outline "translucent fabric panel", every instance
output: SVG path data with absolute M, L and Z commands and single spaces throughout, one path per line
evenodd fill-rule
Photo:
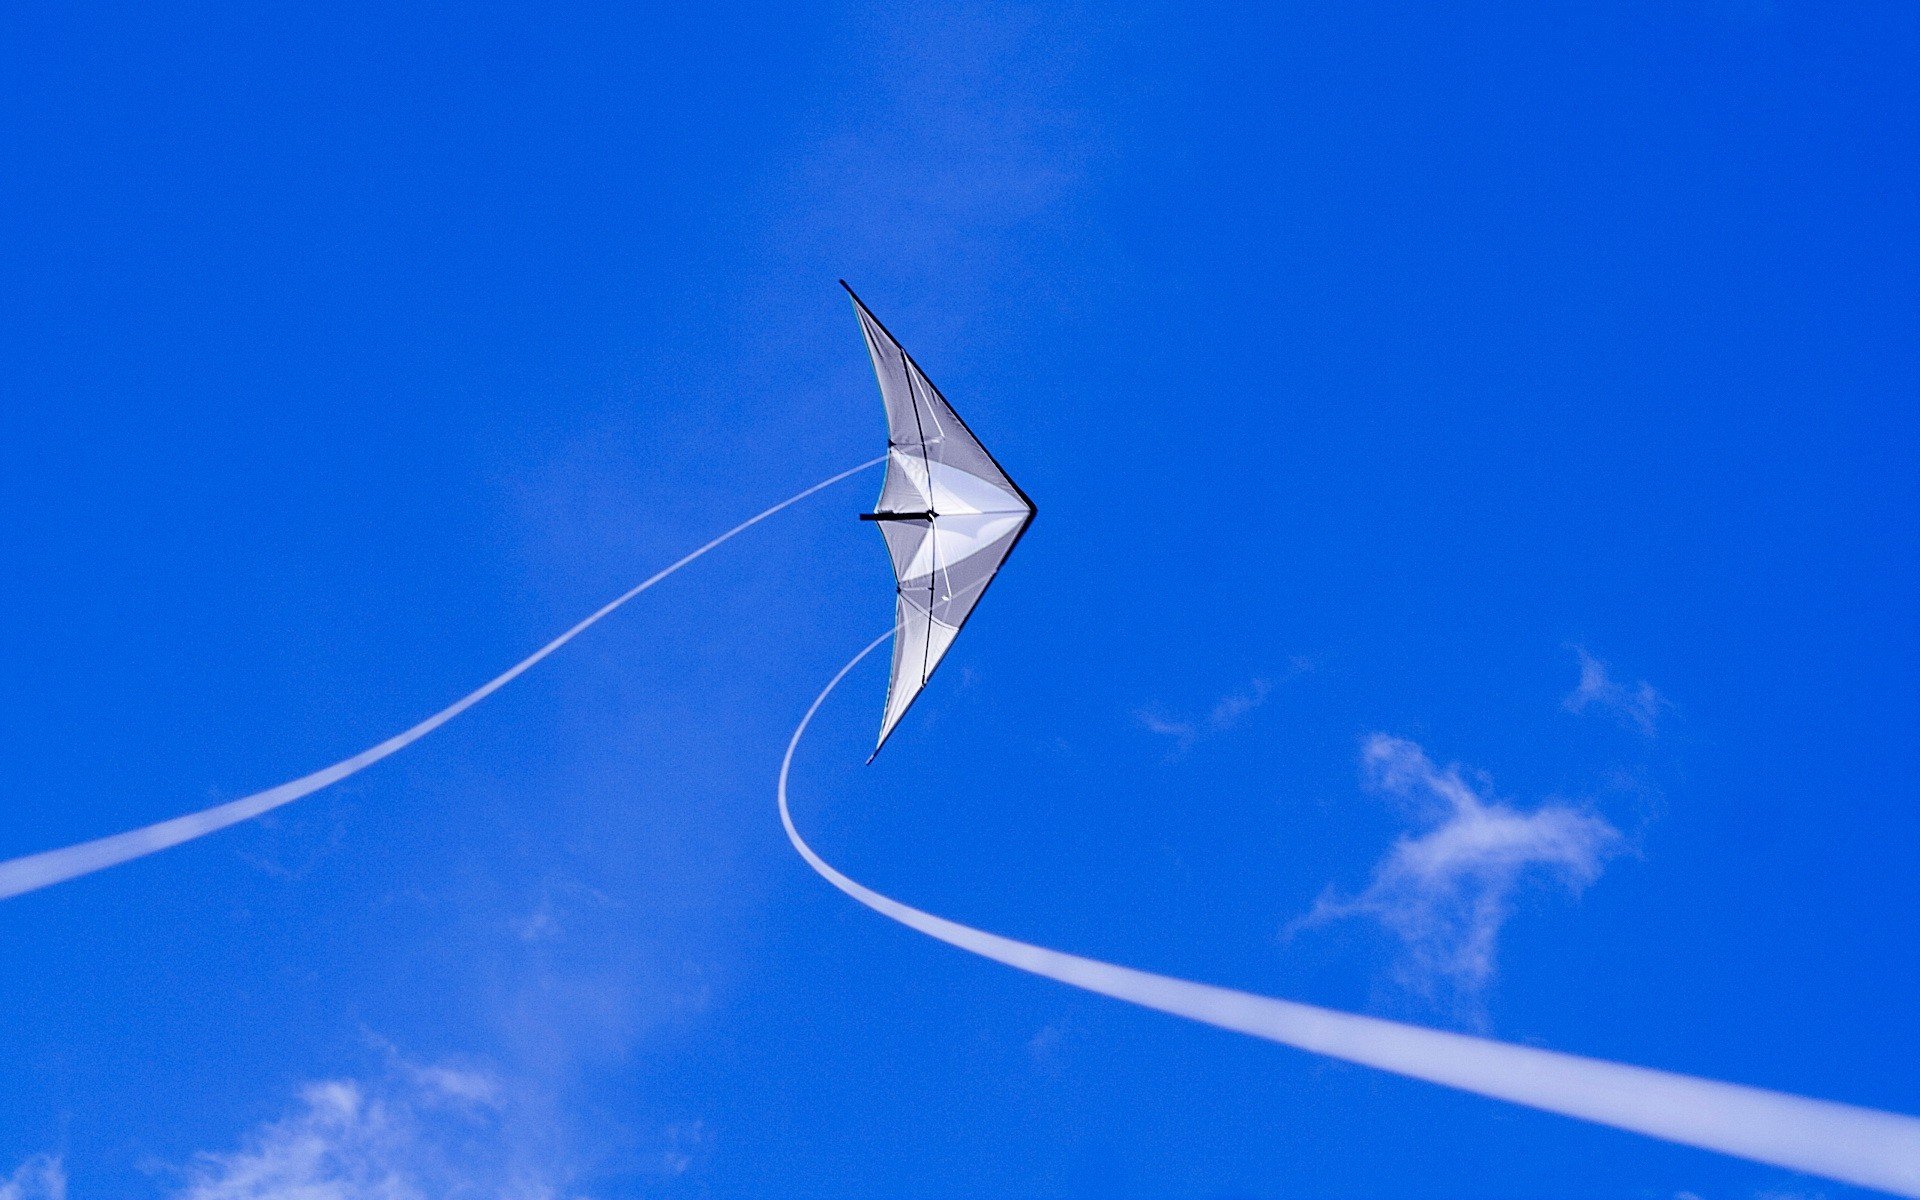
M 892 444 L 918 446 L 925 441 L 920 422 L 920 410 L 909 390 L 905 351 L 855 296 L 854 301 L 882 394 Z
M 1024 514 L 983 514 L 938 518 L 930 521 L 923 537 L 913 544 L 911 557 L 901 557 L 897 550 L 905 548 L 904 542 L 889 538 L 898 584 L 908 588 L 937 573 L 944 577 L 971 564 L 973 560 L 992 545 L 1017 533 L 1024 523 Z M 919 524 L 915 522 L 889 522 L 888 524 Z
M 897 595 L 892 674 L 875 754 L 916 698 L 957 636 L 958 628 L 934 618 L 918 596 L 903 590 Z
M 1000 569 L 1024 528 L 1023 524 L 990 544 L 964 561 L 939 572 L 930 609 L 931 617 L 956 629 L 965 623 L 987 587 Z
M 889 452 L 880 499 L 875 512 L 888 513 L 927 512 L 933 508 L 928 469 L 923 453 L 919 447 L 892 447 Z
M 937 487 L 943 466 L 989 481 L 1027 507 L 1018 488 L 1005 474 L 917 365 L 908 357 L 906 364 L 910 394 L 919 413 L 918 427 L 925 430 L 924 443 L 928 460 L 932 465 Z
M 1024 528 L 1024 521 L 1009 534 L 994 540 L 951 569 L 937 569 L 922 579 L 900 582 L 896 595 L 896 623 L 893 662 L 883 723 L 875 753 L 925 686 Z M 897 545 L 895 536 L 889 536 L 889 546 Z M 887 524 L 912 525 L 921 523 L 901 522 Z M 929 545 L 935 539 L 922 536 Z
M 913 578 L 909 573 L 916 562 L 928 557 L 927 547 L 932 539 L 934 528 L 931 519 L 879 521 L 893 565 L 897 586 L 904 588 Z M 919 582 L 923 589 L 930 571 L 921 571 Z
M 890 446 L 919 452 L 906 456 L 921 459 L 938 487 L 943 467 L 950 467 L 989 484 L 1021 508 L 1031 509 L 1031 503 L 992 458 L 922 370 L 856 295 L 852 297 L 881 389 L 888 420 Z M 886 489 L 894 483 L 895 466 L 890 462 L 888 484 L 883 486 L 883 501 L 890 498 Z M 890 511 L 914 511 L 903 507 Z
M 919 693 L 927 676 L 926 662 L 929 644 L 928 631 L 932 619 L 925 609 L 911 603 L 903 592 L 897 598 L 891 676 L 883 714 L 883 721 L 874 753 L 879 750 Z

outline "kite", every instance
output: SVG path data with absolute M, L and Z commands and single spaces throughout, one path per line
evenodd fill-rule
M 1036 506 L 979 441 L 913 359 L 843 280 L 855 307 L 879 383 L 888 423 L 889 443 L 883 486 L 875 510 L 860 517 L 879 524 L 896 577 L 896 620 L 890 681 L 872 762 L 926 684 L 987 588 L 1034 518 Z

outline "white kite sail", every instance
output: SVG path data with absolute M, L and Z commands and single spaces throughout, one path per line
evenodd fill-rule
M 889 451 L 882 491 L 875 511 L 862 517 L 879 523 L 893 564 L 897 588 L 892 674 L 875 755 L 923 688 L 985 590 L 1034 517 L 1034 505 L 981 444 L 899 343 L 849 288 L 878 378 L 889 426 Z

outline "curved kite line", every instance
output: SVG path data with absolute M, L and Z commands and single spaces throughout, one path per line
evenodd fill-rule
M 788 805 L 788 775 L 801 738 L 828 696 L 855 666 L 891 636 L 890 630 L 855 655 L 818 694 L 793 732 L 781 764 L 777 790 L 780 817 L 793 847 L 821 877 L 862 904 L 913 930 L 1011 967 L 1112 998 L 1339 1059 L 1567 1116 L 1908 1197 L 1920 1197 L 1920 1118 L 1615 1063 L 1332 1010 L 1136 970 L 998 936 L 913 908 L 854 881 L 823 860 L 797 832 Z
M 63 882 L 171 847 L 252 818 L 345 779 L 416 742 L 475 705 L 649 588 L 741 533 L 785 509 L 829 487 L 886 461 L 883 455 L 824 480 L 738 524 L 622 594 L 495 678 L 406 730 L 351 757 L 294 780 L 216 806 L 115 835 L 0 862 L 0 900 Z

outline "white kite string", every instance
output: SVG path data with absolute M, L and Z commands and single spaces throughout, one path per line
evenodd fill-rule
M 641 593 L 741 533 L 785 509 L 829 487 L 886 461 L 884 455 L 824 480 L 738 524 L 619 596 L 492 680 L 406 730 L 351 757 L 300 778 L 216 806 L 137 829 L 0 863 L 0 900 L 105 869 L 199 837 L 265 813 L 346 778 L 416 742 L 481 701 Z
M 802 735 L 830 693 L 860 661 L 887 640 L 891 632 L 876 639 L 845 665 L 816 697 L 792 734 L 780 770 L 777 793 L 780 816 L 792 845 L 817 873 L 854 899 L 900 924 L 988 959 L 1088 991 L 1320 1054 L 1531 1107 L 1899 1195 L 1920 1198 L 1920 1118 L 1564 1054 L 1332 1010 L 1144 972 L 1012 940 L 915 909 L 852 880 L 821 859 L 799 835 L 789 813 L 788 774 Z

